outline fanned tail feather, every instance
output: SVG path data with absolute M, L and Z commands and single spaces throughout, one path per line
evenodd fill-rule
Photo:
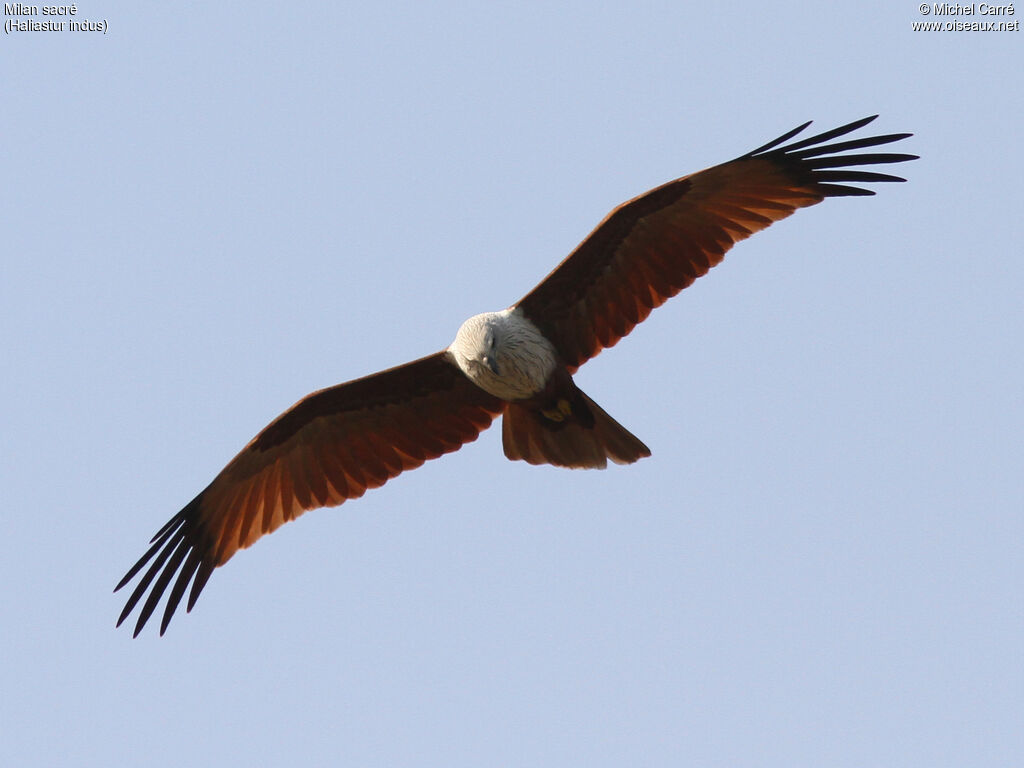
M 535 408 L 525 404 L 511 403 L 506 408 L 503 420 L 503 446 L 506 457 L 512 460 L 523 460 L 533 465 L 547 464 L 571 468 L 606 468 L 608 459 L 619 464 L 628 464 L 651 455 L 650 450 L 637 438 L 611 417 L 578 388 L 576 392 L 592 418 L 571 418 L 556 424 L 546 420 Z

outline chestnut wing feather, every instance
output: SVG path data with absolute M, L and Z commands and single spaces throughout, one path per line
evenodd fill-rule
M 619 206 L 538 286 L 515 305 L 550 339 L 571 371 L 629 333 L 649 313 L 718 264 L 733 244 L 804 207 L 821 202 L 825 197 L 875 194 L 848 182 L 905 181 L 898 176 L 848 169 L 852 166 L 900 162 L 917 158 L 912 155 L 888 153 L 842 154 L 900 140 L 912 134 L 892 134 L 824 144 L 872 122 L 875 115 L 782 147 L 778 146 L 806 128 L 809 122 L 741 157 L 667 183 Z
M 191 610 L 212 572 L 238 551 L 308 510 L 340 504 L 384 483 L 389 479 L 473 441 L 502 412 L 504 404 L 469 381 L 444 351 L 413 362 L 308 395 L 270 424 L 241 451 L 202 492 L 169 521 L 152 539 L 150 548 L 117 585 L 116 592 L 145 570 L 118 620 L 119 626 L 149 590 L 134 630 L 137 636 L 173 580 L 161 623 L 162 635 L 191 581 L 187 610 Z

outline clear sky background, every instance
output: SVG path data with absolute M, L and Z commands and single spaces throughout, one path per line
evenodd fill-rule
M 919 3 L 413 3 L 132 3 L 86 0 L 76 19 L 107 20 L 108 32 L 6 34 L 0 44 L 2 443 L 3 532 L 0 551 L 0 764 L 11 766 L 351 765 L 356 766 L 1013 766 L 1024 758 L 1024 315 L 1021 228 L 1023 32 L 912 32 Z M 877 132 L 912 131 L 907 185 L 882 185 L 876 198 L 828 200 L 739 245 L 719 267 L 578 373 L 580 386 L 654 450 L 651 459 L 597 473 L 537 468 L 503 459 L 499 431 L 339 508 L 309 513 L 218 569 L 192 614 L 179 613 L 165 637 L 113 628 L 124 599 L 110 590 L 158 529 L 260 429 L 304 394 L 444 348 L 466 316 L 507 306 L 528 291 L 616 204 L 671 178 L 736 157 L 810 118 L 821 131 L 878 111 Z

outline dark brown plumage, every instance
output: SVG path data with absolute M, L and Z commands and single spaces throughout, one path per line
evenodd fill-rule
M 778 146 L 807 127 L 809 122 L 734 160 L 669 182 L 629 201 L 612 211 L 580 245 L 516 306 L 551 340 L 571 371 L 626 335 L 653 310 L 721 262 L 726 251 L 735 243 L 808 206 L 834 196 L 873 195 L 873 191 L 851 185 L 847 182 L 906 181 L 888 174 L 850 170 L 846 166 L 900 162 L 917 158 L 906 154 L 837 154 L 889 143 L 909 137 L 909 133 L 884 135 L 831 144 L 821 144 L 864 126 L 878 117 L 872 116 L 786 146 Z
M 310 509 L 341 504 L 385 483 L 389 479 L 469 443 L 503 411 L 504 403 L 475 386 L 440 352 L 411 363 L 308 395 L 267 427 L 242 450 L 203 491 L 156 534 L 151 547 L 116 586 L 119 590 L 149 565 L 121 612 L 119 626 L 153 584 L 136 623 L 135 635 L 140 632 L 178 569 L 161 624 L 162 635 L 194 575 L 187 607 L 190 611 L 214 568 L 228 561 L 234 553 Z
M 783 146 L 809 122 L 739 158 L 667 183 L 616 208 L 552 273 L 511 309 L 532 322 L 555 348 L 559 365 L 546 391 L 526 400 L 509 402 L 483 391 L 459 369 L 448 350 L 307 396 L 269 425 L 240 452 L 208 486 L 155 535 L 148 550 L 116 586 L 118 591 L 142 573 L 118 620 L 119 626 L 142 601 L 135 629 L 137 636 L 170 586 L 160 628 L 162 635 L 187 590 L 190 611 L 214 569 L 263 535 L 312 508 L 337 505 L 471 441 L 504 411 L 503 444 L 507 458 L 567 466 L 603 466 L 606 457 L 626 463 L 650 454 L 647 448 L 573 385 L 570 374 L 604 348 L 612 346 L 657 307 L 715 266 L 734 243 L 826 197 L 875 194 L 853 183 L 904 181 L 893 175 L 848 169 L 853 166 L 902 162 L 916 157 L 908 154 L 849 152 L 894 142 L 912 135 L 902 133 L 825 144 L 868 124 L 874 116 Z

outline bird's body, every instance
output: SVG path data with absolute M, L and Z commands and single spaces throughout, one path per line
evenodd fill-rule
M 868 118 L 781 147 L 808 123 L 736 159 L 669 182 L 619 206 L 540 284 L 508 309 L 476 315 L 463 324 L 449 348 L 412 362 L 311 394 L 269 424 L 209 484 L 153 537 L 150 548 L 116 586 L 118 590 L 142 573 L 118 620 L 119 626 L 145 596 L 135 630 L 137 636 L 167 591 L 161 635 L 187 591 L 190 611 L 214 569 L 264 535 L 309 510 L 354 499 L 394 477 L 470 442 L 498 416 L 503 416 L 503 450 L 509 459 L 574 468 L 604 468 L 609 460 L 626 465 L 650 454 L 649 449 L 578 388 L 572 376 L 582 364 L 626 335 L 654 309 L 715 266 L 733 244 L 804 207 L 831 197 L 875 194 L 849 182 L 904 181 L 900 177 L 848 168 L 916 159 L 910 154 L 849 152 L 898 141 L 911 134 L 893 134 L 828 143 L 869 123 Z
M 506 456 L 511 459 L 522 459 L 534 464 L 549 464 L 572 468 L 605 468 L 608 458 L 617 463 L 631 463 L 651 453 L 648 448 L 589 399 L 576 385 L 553 344 L 517 306 L 506 310 L 473 316 L 462 325 L 448 351 L 467 378 L 482 389 L 504 402 L 503 443 Z

